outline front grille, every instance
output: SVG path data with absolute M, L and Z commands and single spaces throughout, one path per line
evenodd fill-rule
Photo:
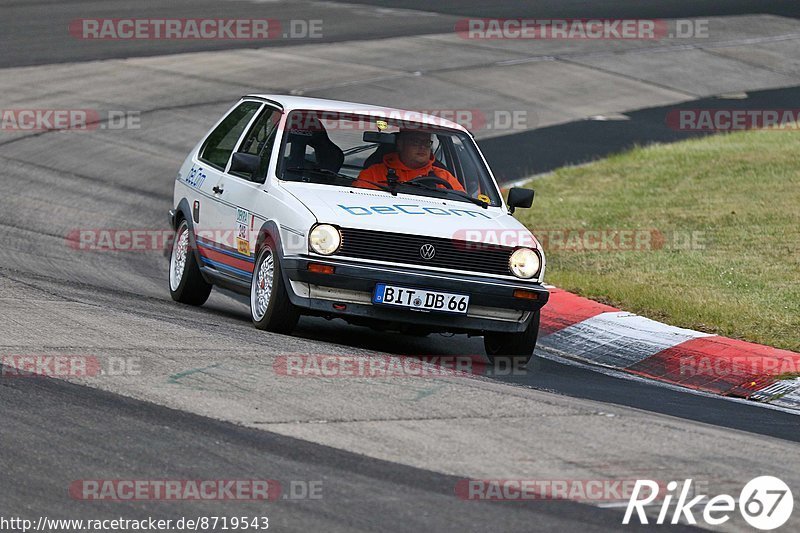
M 342 247 L 336 255 L 340 256 L 389 262 L 500 275 L 511 275 L 508 264 L 512 248 L 464 241 L 348 228 L 342 228 Z M 420 253 L 421 247 L 427 244 L 434 245 L 436 252 L 432 259 L 424 259 Z

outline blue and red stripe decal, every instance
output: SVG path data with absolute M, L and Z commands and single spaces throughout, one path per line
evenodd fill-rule
M 220 271 L 249 281 L 252 277 L 254 269 L 254 258 L 241 253 L 234 249 L 225 245 L 197 236 L 198 249 L 203 263 Z

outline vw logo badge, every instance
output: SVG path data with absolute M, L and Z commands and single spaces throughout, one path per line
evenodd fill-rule
M 419 253 L 421 257 L 426 260 L 430 260 L 434 258 L 436 254 L 436 248 L 431 244 L 425 244 L 420 247 Z

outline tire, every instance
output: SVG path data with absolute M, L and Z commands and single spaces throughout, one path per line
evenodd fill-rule
M 172 299 L 178 302 L 190 305 L 199 306 L 204 304 L 208 298 L 213 286 L 203 279 L 196 257 L 191 248 L 190 229 L 187 222 L 184 218 L 180 223 L 176 232 L 170 256 L 169 279 L 169 286 Z
M 290 334 L 297 324 L 300 314 L 299 309 L 291 303 L 288 296 L 287 289 L 281 274 L 279 257 L 274 242 L 268 237 L 257 255 L 250 291 L 250 299 L 251 317 L 256 328 L 277 333 Z
M 527 365 L 531 359 L 537 343 L 539 330 L 540 313 L 538 309 L 525 331 L 518 333 L 488 333 L 484 335 L 484 345 L 486 354 L 490 362 L 494 364 L 501 360 L 509 361 L 513 365 Z

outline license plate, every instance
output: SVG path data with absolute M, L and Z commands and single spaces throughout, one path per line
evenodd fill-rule
M 420 311 L 433 311 L 460 314 L 466 314 L 469 304 L 469 296 L 460 294 L 449 293 L 383 284 L 377 284 L 372 300 L 374 304 L 395 306 Z

